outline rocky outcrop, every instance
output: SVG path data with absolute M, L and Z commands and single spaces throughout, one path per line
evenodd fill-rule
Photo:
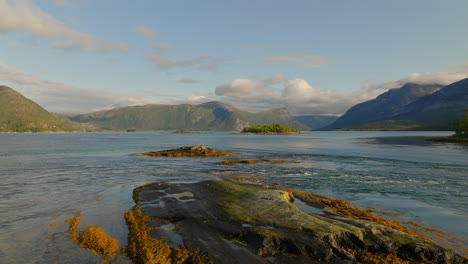
M 167 150 L 155 152 L 148 152 L 140 154 L 141 156 L 164 157 L 208 157 L 227 156 L 231 156 L 238 155 L 238 153 L 220 151 L 214 148 L 209 147 L 202 145 L 196 145 L 194 146 L 190 146 L 180 147 L 176 149 Z
M 163 239 L 173 248 L 184 248 L 187 244 L 205 254 L 215 263 L 454 263 L 468 263 L 465 258 L 439 246 L 422 237 L 415 236 L 385 223 L 376 223 L 371 217 L 367 220 L 360 219 L 359 212 L 351 212 L 350 206 L 345 202 L 315 195 L 272 188 L 267 186 L 243 182 L 222 180 L 224 181 L 208 181 L 191 184 L 176 184 L 155 183 L 143 186 L 135 190 L 134 197 L 137 203 L 136 210 L 149 217 L 146 223 L 152 229 L 151 236 L 157 239 Z M 350 213 L 348 217 L 341 216 Z

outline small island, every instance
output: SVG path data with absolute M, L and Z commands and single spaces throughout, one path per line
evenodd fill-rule
M 250 127 L 246 127 L 240 132 L 247 134 L 247 133 L 258 134 L 298 134 L 302 133 L 299 130 L 289 127 L 278 124 L 271 124 L 273 125 L 269 125 Z
M 228 152 L 220 151 L 214 148 L 209 147 L 202 145 L 197 145 L 193 146 L 187 146 L 181 147 L 174 149 L 160 151 L 154 152 L 148 152 L 140 154 L 140 156 L 161 157 L 213 157 L 228 156 L 232 156 L 239 155 L 239 153 Z

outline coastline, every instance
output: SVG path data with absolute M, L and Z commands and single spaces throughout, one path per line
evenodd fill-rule
M 380 217 L 351 206 L 349 202 L 319 195 L 276 188 L 259 182 L 257 177 L 236 178 L 230 177 L 223 177 L 216 181 L 206 181 L 188 184 L 170 184 L 159 182 L 144 185 L 134 189 L 133 196 L 136 206 L 130 211 L 150 220 L 139 222 L 152 230 L 153 238 L 165 240 L 170 245 L 190 249 L 194 252 L 201 252 L 215 263 L 302 263 L 320 261 L 339 263 L 346 261 L 350 263 L 373 263 L 377 261 L 383 263 L 466 263 L 467 259 L 432 242 L 423 235 L 405 227 L 397 222 Z M 142 246 L 138 254 L 147 254 L 148 247 Z M 129 241 L 138 234 L 130 232 Z M 172 226 L 168 231 L 166 226 Z M 312 247 L 319 248 L 311 251 Z
M 437 137 L 425 139 L 428 141 L 436 142 L 449 143 L 467 144 L 468 144 L 468 138 L 459 137 L 453 136 L 449 136 L 445 137 Z

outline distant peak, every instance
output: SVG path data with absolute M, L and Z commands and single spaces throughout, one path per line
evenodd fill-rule
M 207 102 L 200 104 L 203 105 L 220 105 L 224 106 L 228 104 L 226 104 L 218 101 L 209 101 L 211 102 Z
M 436 82 L 432 83 L 428 83 L 424 84 L 413 82 L 409 82 L 405 84 L 400 88 L 411 87 L 427 87 L 442 86 L 446 86 L 444 85 Z
M 237 109 L 232 106 L 218 101 L 210 101 L 212 102 L 208 102 L 200 104 L 200 106 L 207 108 L 223 108 L 231 111 Z

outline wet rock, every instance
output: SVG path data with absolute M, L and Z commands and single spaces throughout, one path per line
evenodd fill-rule
M 197 145 L 193 146 L 188 146 L 180 147 L 176 149 L 167 150 L 155 152 L 148 152 L 140 154 L 141 156 L 164 157 L 211 157 L 226 156 L 230 156 L 239 155 L 239 153 L 227 152 L 220 151 L 214 148 L 209 147 L 202 145 Z
M 422 238 L 368 220 L 356 219 L 329 213 L 321 210 L 334 205 L 324 200 L 311 200 L 310 206 L 315 205 L 322 213 L 306 213 L 294 205 L 294 196 L 300 197 L 293 192 L 250 183 L 233 181 L 207 181 L 191 184 L 180 184 L 174 185 L 162 183 L 149 184 L 139 189 L 136 195 L 139 210 L 146 216 L 153 220 L 147 223 L 153 228 L 152 235 L 170 242 L 172 236 L 166 236 L 161 227 L 170 223 L 176 227 L 172 230 L 183 238 L 183 243 L 190 245 L 206 254 L 216 263 L 435 263 L 445 263 L 449 264 L 468 263 L 465 258 Z M 174 198 L 187 193 L 191 194 L 187 200 Z
M 250 160 L 236 159 L 223 161 L 219 163 L 218 164 L 218 165 L 225 166 L 241 164 L 256 164 L 262 162 L 264 162 L 272 164 L 294 163 L 300 163 L 299 161 L 291 160 L 273 160 L 265 158 L 260 158 L 258 159 Z

